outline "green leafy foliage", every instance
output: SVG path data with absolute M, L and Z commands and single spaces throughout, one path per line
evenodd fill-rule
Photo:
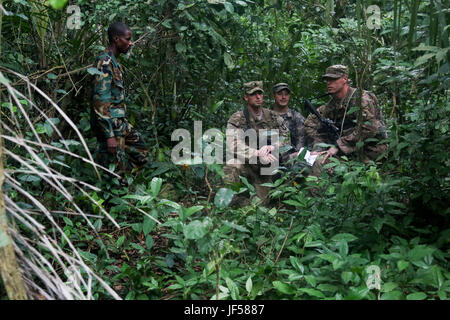
M 14 72 L 26 74 L 63 109 L 78 126 L 91 150 L 96 148 L 89 120 L 91 78 L 100 72 L 92 66 L 95 56 L 107 45 L 106 32 L 108 24 L 116 20 L 126 21 L 132 28 L 135 45 L 129 56 L 119 58 L 124 68 L 129 118 L 151 148 L 151 162 L 138 174 L 126 175 L 129 187 L 122 187 L 115 177 L 99 180 L 91 165 L 76 155 L 86 157 L 86 152 L 64 119 L 49 110 L 49 101 L 38 96 L 33 104 L 20 95 L 1 100 L 2 131 L 8 133 L 7 120 L 18 126 L 21 138 L 47 145 L 37 151 L 17 147 L 11 140 L 5 140 L 5 149 L 28 160 L 20 164 L 11 156 L 5 160 L 6 168 L 26 191 L 38 198 L 52 212 L 63 233 L 54 240 L 66 253 L 76 254 L 124 299 L 319 299 L 342 300 L 365 299 L 448 299 L 450 287 L 448 210 L 449 186 L 448 132 L 449 128 L 448 86 L 450 82 L 448 31 L 440 1 L 415 1 L 419 6 L 402 7 L 399 0 L 380 2 L 382 13 L 381 30 L 368 29 L 362 14 L 368 1 L 347 2 L 319 1 L 226 1 L 217 5 L 204 1 L 78 1 L 82 14 L 82 27 L 76 30 L 65 28 L 68 16 L 63 9 L 68 1 L 48 1 L 48 8 L 38 1 L 3 0 L 6 13 L 2 19 L 2 70 L 15 71 L 0 75 L 1 86 L 11 85 L 26 90 L 24 83 Z M 327 101 L 316 97 L 327 90 L 320 77 L 325 67 L 335 63 L 349 64 L 353 82 L 376 93 L 388 123 L 389 149 L 384 160 L 364 164 L 343 158 L 326 165 L 322 176 L 295 179 L 287 175 L 270 184 L 272 201 L 267 207 L 254 200 L 242 208 L 233 206 L 233 197 L 254 194 L 255 188 L 242 176 L 242 185 L 224 188 L 222 165 L 196 164 L 175 165 L 170 160 L 173 143 L 170 137 L 174 129 L 185 128 L 192 133 L 193 121 L 201 119 L 204 131 L 212 127 L 224 129 L 229 115 L 242 108 L 242 82 L 264 79 L 267 106 L 271 104 L 270 87 L 277 82 L 288 82 L 292 89 L 291 107 L 303 112 L 300 99 L 310 98 L 315 106 Z M 43 183 L 56 171 L 94 186 L 95 190 L 71 183 L 67 198 Z M 34 203 L 7 183 L 3 191 L 22 210 L 34 213 Z M 109 299 L 112 295 L 94 278 L 91 288 L 95 299 Z M 379 287 L 368 287 L 371 266 L 379 267 Z M 50 166 L 52 171 L 39 176 L 30 166 L 42 167 L 37 159 Z M 18 230 L 31 237 L 32 233 L 27 222 L 15 220 Z M 87 213 L 89 222 L 71 213 L 74 207 Z M 44 251 L 45 258 L 55 261 L 50 251 Z M 48 224 L 41 216 L 35 216 L 37 223 Z M 22 115 L 21 109 L 30 114 L 30 122 Z M 197 137 L 196 143 L 204 147 L 202 139 Z M 66 148 L 65 154 L 52 148 Z M 107 212 L 118 224 L 105 217 Z

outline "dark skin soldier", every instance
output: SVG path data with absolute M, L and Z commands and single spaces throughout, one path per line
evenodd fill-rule
M 140 168 L 147 162 L 148 150 L 140 135 L 132 126 L 129 122 L 126 116 L 126 110 L 123 79 L 121 67 L 117 59 L 122 54 L 126 54 L 132 46 L 132 32 L 128 26 L 120 22 L 115 22 L 108 29 L 109 44 L 105 52 L 101 53 L 97 58 L 95 64 L 96 68 L 102 73 L 95 76 L 94 85 L 93 106 L 91 116 L 92 123 L 95 134 L 99 143 L 98 154 L 98 162 L 106 166 L 112 163 L 116 165 L 120 175 L 130 171 L 134 168 Z M 125 183 L 124 179 L 121 179 L 121 184 Z

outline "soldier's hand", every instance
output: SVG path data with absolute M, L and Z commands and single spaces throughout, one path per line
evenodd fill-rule
M 337 154 L 339 150 L 336 148 L 334 147 L 332 147 L 325 151 L 320 154 L 324 154 L 324 155 L 323 159 L 321 163 L 324 164 L 327 159 Z
M 270 145 L 265 145 L 257 151 L 257 156 L 260 157 L 266 157 L 268 155 L 274 150 L 274 146 Z
M 277 160 L 275 156 L 271 154 L 268 154 L 268 155 L 261 157 L 260 156 L 260 160 L 262 164 L 266 164 L 271 163 Z
M 112 154 L 116 154 L 117 152 L 118 146 L 117 141 L 115 137 L 111 137 L 113 138 L 109 138 L 106 140 L 108 152 Z

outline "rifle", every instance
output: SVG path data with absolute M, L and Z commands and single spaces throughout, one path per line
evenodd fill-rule
M 307 99 L 305 99 L 305 107 L 318 118 L 322 125 L 322 130 L 328 134 L 328 138 L 331 140 L 332 144 L 336 145 L 338 139 L 339 139 L 340 135 L 339 130 L 336 125 L 332 120 L 322 118 L 315 108 L 312 106 L 311 102 Z M 322 97 L 326 95 L 321 96 Z

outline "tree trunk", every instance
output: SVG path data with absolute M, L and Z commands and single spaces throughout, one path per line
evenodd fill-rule
M 0 271 L 8 296 L 9 300 L 27 300 L 27 296 L 21 272 L 16 259 L 13 242 L 8 232 L 8 222 L 6 214 L 2 187 L 4 179 L 3 154 L 2 152 L 3 142 L 0 137 Z
M 3 161 L 3 140 L 0 136 L 0 271 L 9 300 L 27 300 L 27 296 L 22 276 L 16 258 L 14 250 L 13 242 L 8 232 L 8 223 L 3 195 L 4 170 Z M 1 36 L 1 31 L 3 10 L 0 10 L 0 38 Z M 1 55 L 1 37 L 0 39 L 0 57 Z M 3 0 L 0 0 L 0 8 L 2 5 Z M 2 131 L 0 126 L 0 135 Z

